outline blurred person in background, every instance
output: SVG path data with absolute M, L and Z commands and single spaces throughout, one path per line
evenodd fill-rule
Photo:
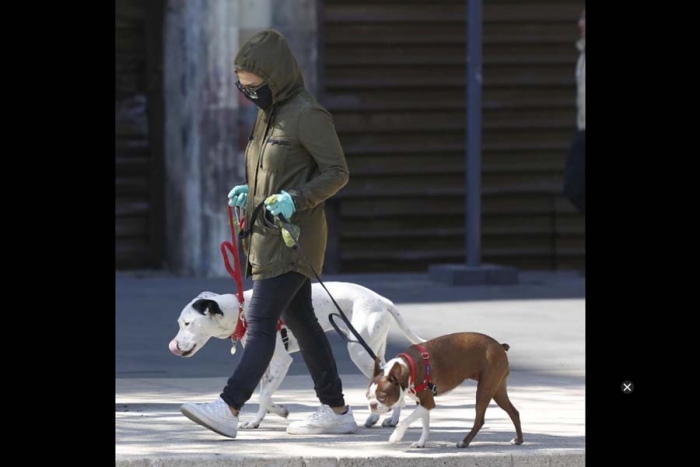
M 572 203 L 580 213 L 585 215 L 585 8 L 578 21 L 578 26 L 580 33 L 580 37 L 576 44 L 579 51 L 579 56 L 575 72 L 577 88 L 576 103 L 577 107 L 576 132 L 567 154 L 564 178 L 564 194 Z

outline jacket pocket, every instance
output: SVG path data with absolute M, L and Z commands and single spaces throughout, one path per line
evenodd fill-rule
M 291 140 L 281 137 L 273 137 L 275 136 L 269 138 L 266 142 L 260 169 L 268 172 L 279 173 L 285 171 L 288 157 L 289 150 L 292 146 Z
M 252 235 L 248 238 L 249 244 L 249 260 L 252 266 L 257 268 L 264 267 L 279 262 L 282 258 L 282 248 L 284 248 L 281 232 L 278 228 L 265 225 L 258 221 L 253 228 Z

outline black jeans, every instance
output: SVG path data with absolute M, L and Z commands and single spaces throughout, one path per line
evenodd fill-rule
M 340 407 L 345 405 L 341 381 L 338 375 L 336 364 L 328 338 L 318 322 L 313 309 L 310 278 L 295 272 L 289 272 L 273 278 L 254 281 L 252 296 L 246 312 L 247 329 L 246 342 L 240 361 L 221 394 L 222 399 L 230 406 L 238 410 L 249 400 L 267 368 L 271 360 L 276 343 L 277 326 L 280 316 L 299 343 L 300 351 L 312 378 L 317 396 L 322 404 L 326 404 L 332 407 Z
M 579 130 L 575 135 L 567 154 L 565 169 L 563 193 L 568 198 L 581 214 L 585 214 L 586 183 L 585 179 L 586 153 L 585 143 L 586 141 L 585 130 Z

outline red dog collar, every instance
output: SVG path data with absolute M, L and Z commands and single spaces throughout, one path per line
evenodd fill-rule
M 234 343 L 242 339 L 247 331 L 247 325 L 242 309 L 239 313 L 238 320 L 234 331 L 230 339 L 235 342 Z M 288 345 L 288 338 L 284 324 L 282 320 L 280 319 L 277 326 L 277 331 L 283 331 L 283 340 L 285 344 L 286 349 Z
M 408 362 L 410 370 L 410 379 L 412 382 L 409 386 L 409 391 L 412 395 L 428 389 L 432 391 L 434 395 L 437 395 L 437 388 L 431 381 L 429 358 L 429 355 L 424 346 L 420 344 L 413 345 L 420 351 L 423 358 L 425 369 L 425 377 L 423 381 L 420 385 L 413 387 L 416 380 L 416 367 L 413 358 L 408 354 L 404 352 L 399 354 L 398 357 L 404 357 Z

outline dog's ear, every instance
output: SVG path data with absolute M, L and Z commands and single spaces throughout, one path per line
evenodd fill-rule
M 194 309 L 203 314 L 208 310 L 210 314 L 215 315 L 213 314 L 218 314 L 223 316 L 223 313 L 216 301 L 208 299 L 198 299 L 191 305 Z
M 380 358 L 378 357 L 375 358 L 374 366 L 373 377 L 375 377 L 381 373 L 382 372 Z
M 397 361 L 392 367 L 387 378 L 390 383 L 396 386 L 399 385 L 400 380 L 401 376 L 401 366 Z

